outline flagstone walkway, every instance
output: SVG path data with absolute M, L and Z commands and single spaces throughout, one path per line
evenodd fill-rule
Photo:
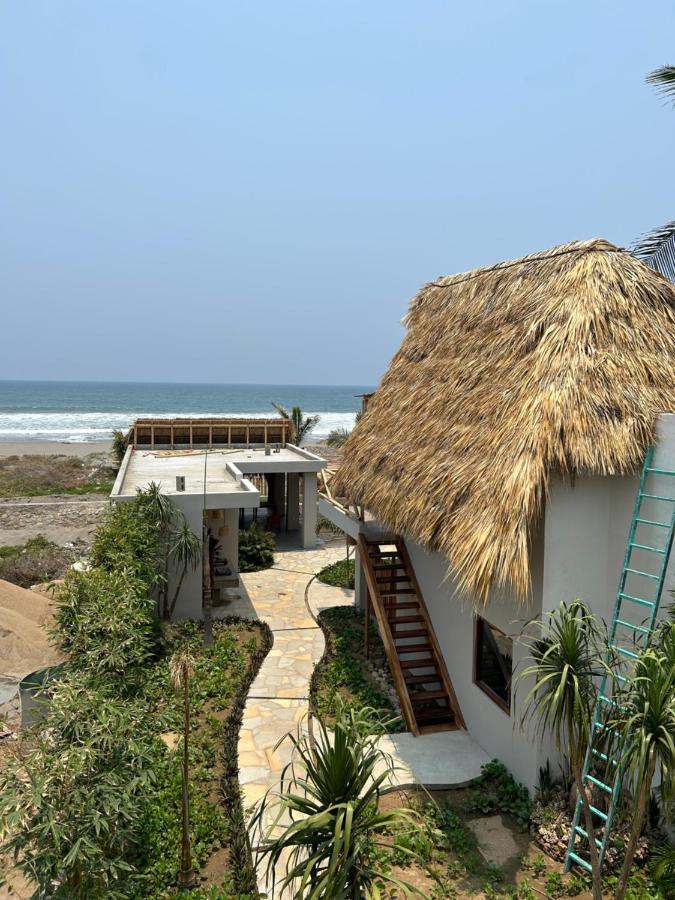
M 279 549 L 275 554 L 275 564 L 271 569 L 241 575 L 239 589 L 231 591 L 229 601 L 214 614 L 264 619 L 273 631 L 274 643 L 249 691 L 238 743 L 240 775 L 244 806 L 248 812 L 270 789 L 278 789 L 283 768 L 290 761 L 292 744 L 282 739 L 290 732 L 297 732 L 307 719 L 310 680 L 313 670 L 323 653 L 325 645 L 323 634 L 314 617 L 323 608 L 354 603 L 354 592 L 322 584 L 311 578 L 323 567 L 345 557 L 345 542 L 338 540 L 311 550 Z M 391 783 L 401 787 L 421 783 L 431 787 L 456 787 L 469 782 L 480 774 L 480 766 L 490 759 L 465 731 L 451 731 L 414 738 L 409 734 L 392 735 L 382 739 L 382 747 L 391 757 L 397 769 Z M 259 888 L 270 896 L 281 896 L 267 884 L 263 873 L 259 872 Z M 278 866 L 278 881 L 284 872 L 284 863 Z M 266 816 L 262 827 L 272 824 Z

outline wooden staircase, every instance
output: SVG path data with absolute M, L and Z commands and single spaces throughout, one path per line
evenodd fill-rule
M 389 541 L 368 540 L 361 534 L 358 539 L 358 548 L 368 587 L 369 601 L 377 621 L 392 675 L 408 730 L 416 736 L 425 733 L 464 727 L 464 722 L 444 660 L 403 538 L 397 536 Z

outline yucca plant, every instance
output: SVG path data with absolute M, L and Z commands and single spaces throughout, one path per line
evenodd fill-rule
M 157 580 L 159 594 L 158 601 L 158 608 L 161 616 L 167 619 L 168 611 L 168 575 L 171 534 L 173 521 L 176 514 L 176 509 L 170 497 L 162 492 L 161 483 L 151 481 L 145 489 L 138 489 L 137 494 L 140 501 L 144 506 L 152 522 L 158 533 L 158 550 L 160 558 L 160 565 Z
M 294 897 L 306 900 L 357 900 L 380 897 L 380 886 L 387 884 L 397 890 L 400 896 L 423 895 L 420 890 L 388 874 L 378 863 L 376 849 L 383 845 L 382 836 L 394 829 L 417 830 L 422 826 L 418 815 L 411 810 L 397 809 L 382 813 L 377 810 L 382 789 L 390 784 L 393 767 L 391 759 L 379 749 L 378 742 L 383 732 L 392 725 L 371 709 L 349 710 L 341 707 L 338 713 L 333 733 L 319 720 L 315 739 L 304 733 L 288 736 L 293 745 L 293 758 L 282 774 L 280 792 L 266 796 L 256 813 L 252 824 L 263 833 L 257 852 L 256 866 L 265 863 L 267 877 L 274 887 L 277 869 L 282 861 L 285 871 L 280 890 L 292 889 Z M 262 823 L 272 820 L 266 829 Z
M 617 693 L 616 715 L 610 723 L 615 732 L 619 764 L 625 769 L 627 786 L 631 788 L 633 799 L 631 810 L 631 830 L 625 853 L 624 862 L 615 893 L 615 900 L 623 900 L 625 895 L 638 841 L 643 827 L 654 778 L 658 766 L 663 784 L 672 784 L 675 773 L 675 663 L 656 645 L 643 650 L 635 666 L 635 671 L 622 690 Z
M 568 604 L 563 602 L 543 621 L 534 621 L 523 638 L 530 651 L 528 662 L 518 675 L 517 682 L 532 678 L 533 683 L 524 701 L 525 712 L 521 721 L 521 728 L 527 721 L 536 720 L 538 733 L 552 735 L 558 749 L 566 756 L 582 802 L 586 830 L 589 836 L 589 852 L 593 873 L 593 900 L 602 900 L 601 872 L 592 813 L 590 792 L 583 782 L 582 776 L 585 757 L 591 734 L 597 695 L 596 681 L 605 673 L 612 675 L 604 659 L 607 649 L 607 640 L 598 623 L 583 602 L 576 600 Z

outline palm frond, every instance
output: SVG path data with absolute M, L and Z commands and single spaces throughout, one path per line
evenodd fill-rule
M 646 79 L 647 84 L 656 88 L 658 93 L 671 99 L 675 105 L 675 66 L 669 65 L 665 65 L 649 73 Z
M 631 253 L 647 265 L 670 280 L 675 282 L 675 221 L 671 221 L 665 225 L 655 228 L 638 239 L 631 248 Z

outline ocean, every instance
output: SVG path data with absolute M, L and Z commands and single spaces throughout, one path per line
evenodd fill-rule
M 353 426 L 361 401 L 356 395 L 373 390 L 372 386 L 261 385 L 211 384 L 155 384 L 151 383 L 0 381 L 0 441 L 35 441 L 90 442 L 108 440 L 113 429 L 128 427 L 135 418 L 142 415 L 195 417 L 206 415 L 235 416 L 275 416 L 272 400 L 285 407 L 300 406 L 305 414 L 317 414 L 322 418 L 311 435 L 316 438 L 325 437 L 333 428 Z

